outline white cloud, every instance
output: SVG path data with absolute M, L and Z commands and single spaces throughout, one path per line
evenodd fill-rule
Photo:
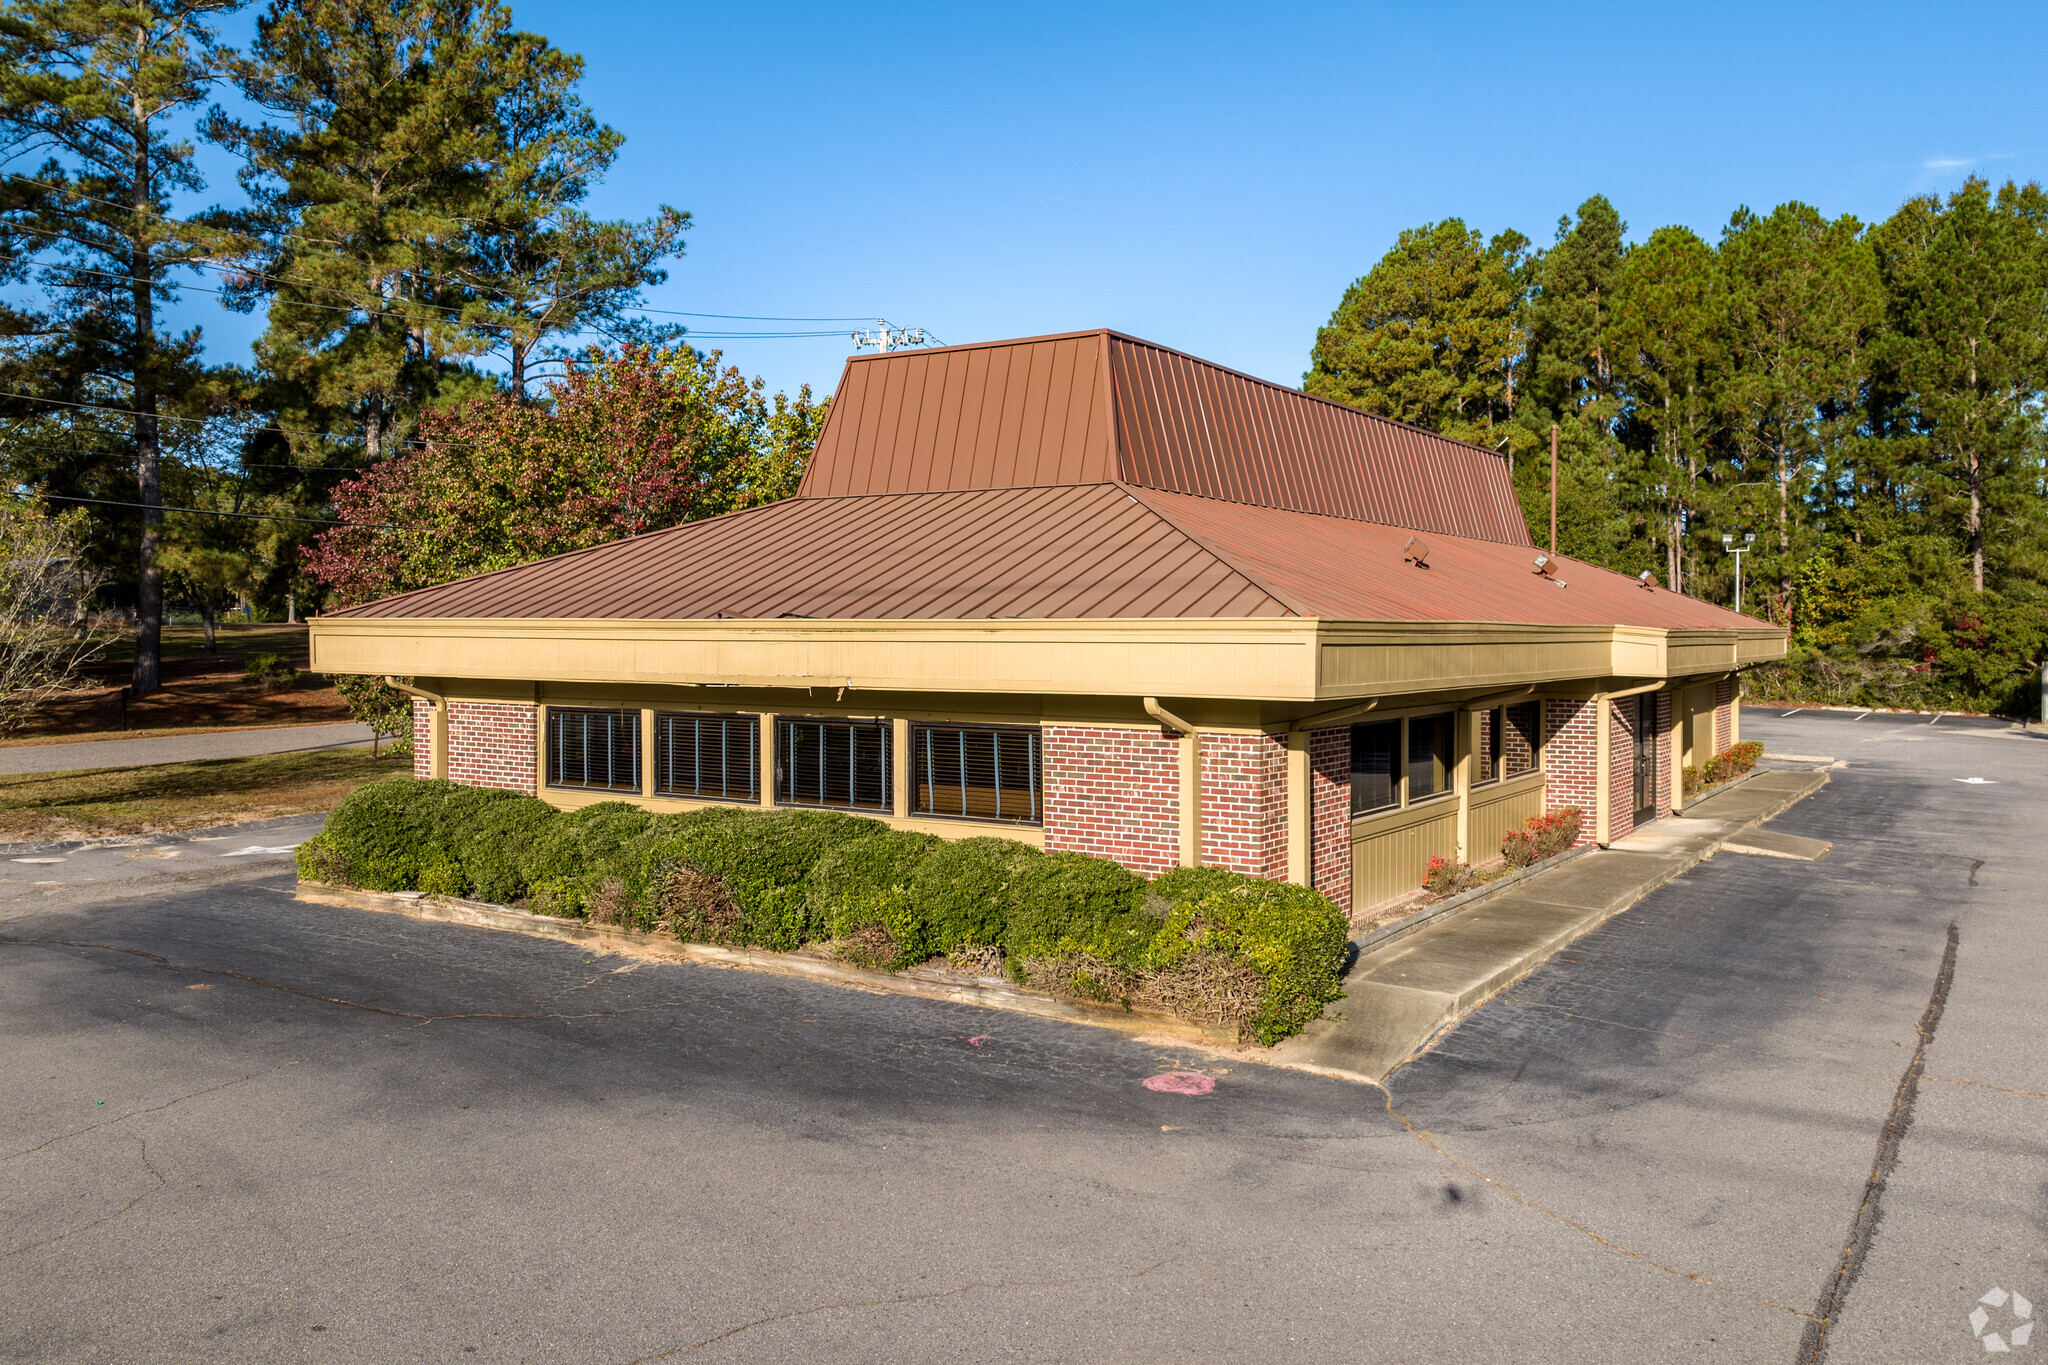
M 1967 167 L 1975 163 L 1976 158 L 1931 158 L 1922 162 L 1923 169 L 1930 170 L 1948 170 Z

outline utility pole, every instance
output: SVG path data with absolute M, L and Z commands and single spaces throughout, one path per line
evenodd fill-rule
M 1557 498 L 1559 426 L 1553 422 L 1550 434 L 1550 524 L 1549 553 L 1554 556 L 1557 552 Z
M 882 319 L 878 319 L 874 330 L 853 332 L 851 337 L 857 349 L 872 346 L 877 347 L 879 352 L 886 353 L 895 349 L 925 345 L 931 340 L 922 328 L 896 328 Z

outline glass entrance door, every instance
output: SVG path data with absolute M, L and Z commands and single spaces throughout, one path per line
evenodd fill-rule
M 1634 823 L 1639 826 L 1655 819 L 1657 763 L 1656 724 L 1656 693 L 1645 693 L 1634 698 L 1633 789 Z

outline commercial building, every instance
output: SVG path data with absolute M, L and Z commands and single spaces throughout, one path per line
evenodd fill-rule
M 1310 884 L 1357 909 L 1413 890 L 1432 855 L 1487 861 L 1506 831 L 1547 808 L 1581 806 L 1587 838 L 1607 843 L 1682 803 L 1681 772 L 1737 740 L 1736 670 L 1783 655 L 1783 630 L 1657 586 L 1535 550 L 1500 456 L 1106 331 L 852 358 L 796 498 L 335 612 L 312 623 L 314 669 L 398 676 L 416 691 L 416 771 L 534 793 L 562 807 L 618 798 L 669 811 L 713 801 L 841 809 L 952 837 L 991 833 L 1112 858 L 1146 875 L 1194 862 Z

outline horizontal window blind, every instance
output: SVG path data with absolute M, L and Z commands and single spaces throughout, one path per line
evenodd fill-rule
M 775 799 L 785 805 L 888 811 L 892 807 L 891 728 L 887 722 L 854 722 L 830 720 L 784 719 L 776 723 Z
M 1395 807 L 1400 804 L 1400 721 L 1389 721 L 1355 725 L 1351 729 L 1351 775 L 1352 813 L 1356 815 Z
M 547 714 L 547 768 L 549 786 L 637 793 L 640 789 L 641 713 L 637 710 L 587 710 L 550 707 Z
M 1035 824 L 1042 823 L 1042 804 L 1039 732 L 1035 730 L 988 727 L 953 727 L 914 725 L 911 736 L 913 799 L 917 814 Z
M 702 715 L 686 713 L 658 713 L 655 718 L 655 789 L 657 794 L 744 801 L 759 801 L 759 717 L 743 715 Z

